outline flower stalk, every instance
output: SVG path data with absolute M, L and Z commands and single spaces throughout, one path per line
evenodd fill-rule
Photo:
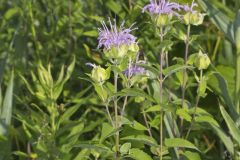
M 192 129 L 193 125 L 194 124 L 197 111 L 199 101 L 201 96 L 198 94 L 197 96 L 195 105 L 193 114 L 191 123 L 189 128 L 185 137 L 185 139 L 188 139 L 188 137 Z M 203 80 L 203 69 L 200 70 L 200 75 L 199 84 L 201 84 Z
M 162 160 L 163 156 L 162 158 L 163 141 L 163 113 L 162 109 L 163 97 L 163 70 L 164 54 L 164 48 L 161 48 L 160 55 L 160 75 L 159 79 L 160 85 L 160 127 L 159 125 L 160 131 L 160 160 Z M 162 43 L 164 38 L 163 27 L 160 27 L 160 43 Z

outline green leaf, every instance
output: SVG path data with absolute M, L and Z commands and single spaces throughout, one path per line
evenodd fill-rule
M 19 151 L 14 151 L 13 154 L 21 157 L 28 158 L 29 158 L 29 155 L 23 152 Z
M 208 83 L 211 88 L 215 91 L 215 93 L 219 94 L 223 99 L 225 103 L 229 108 L 231 115 L 231 116 L 234 120 L 234 121 L 236 120 L 238 116 L 233 103 L 231 98 L 229 94 L 228 87 L 227 83 L 223 76 L 219 73 L 217 72 L 213 72 L 208 80 Z
M 199 154 L 194 152 L 187 151 L 182 154 L 187 158 L 189 159 L 187 160 L 201 160 L 201 159 Z
M 163 74 L 165 75 L 164 80 L 166 79 L 173 74 L 178 73 L 178 72 L 181 73 L 180 71 L 184 70 L 182 69 L 187 69 L 191 70 L 195 68 L 191 66 L 184 66 L 177 64 L 172 66 L 171 66 L 163 70 Z
M 231 139 L 221 128 L 214 125 L 210 124 L 213 129 L 218 136 L 221 140 L 231 155 L 235 154 L 234 153 L 234 147 L 233 143 Z
M 183 118 L 184 119 L 189 122 L 193 119 L 192 118 L 188 112 L 188 110 L 187 109 L 179 108 L 181 109 L 177 109 L 176 114 Z
M 140 123 L 136 121 L 133 121 L 133 124 L 130 126 L 137 130 L 140 130 L 143 131 L 148 129 L 143 125 Z
M 168 138 L 170 139 L 165 139 L 165 145 L 168 147 L 180 147 L 194 149 L 198 151 L 200 150 L 193 144 L 187 140 L 179 138 Z
M 238 10 L 238 12 L 236 16 L 235 23 L 235 34 L 236 40 L 235 41 L 237 42 L 235 42 L 237 49 L 238 56 L 240 53 L 240 10 Z
M 13 93 L 14 77 L 14 73 L 12 72 L 10 81 L 8 85 L 8 88 L 7 88 L 3 103 L 1 116 L 0 118 L 5 120 L 6 125 L 10 125 L 12 116 L 12 107 Z
M 98 34 L 97 30 L 90 30 L 92 31 L 87 31 L 83 32 L 83 35 L 86 36 L 93 37 L 97 37 L 98 35 Z
M 110 136 L 114 130 L 114 129 L 111 125 L 107 123 L 103 123 L 102 125 L 102 129 L 101 133 L 100 142 L 101 144 L 108 136 L 109 138 L 109 134 Z
M 146 108 L 148 109 L 143 112 L 160 112 L 160 108 L 161 110 L 160 105 L 155 105 L 153 106 L 152 106 L 148 108 Z
M 119 14 L 119 13 L 121 10 L 121 5 L 120 5 L 114 1 L 113 0 L 109 0 L 106 2 L 106 6 L 115 13 L 118 14 Z
M 63 116 L 62 114 L 59 120 L 59 124 L 60 124 L 65 121 L 68 121 L 73 114 L 79 109 L 81 105 L 77 105 L 73 106 L 67 109 L 63 114 Z
M 237 128 L 236 124 L 234 122 L 227 112 L 226 111 L 223 106 L 220 106 L 220 110 L 225 121 L 227 125 L 232 137 L 234 138 L 232 139 L 235 139 L 238 143 L 240 146 L 240 132 L 239 128 Z
M 218 123 L 213 117 L 209 116 L 197 116 L 195 119 L 195 121 L 200 123 L 204 122 L 207 123 L 212 124 L 219 127 L 219 124 Z
M 106 151 L 104 152 L 109 151 L 110 153 L 110 149 L 104 145 L 102 144 L 95 144 L 81 143 L 82 144 L 77 144 L 72 147 L 74 147 L 78 148 L 78 147 L 86 149 L 90 149 L 98 151 Z
M 129 150 L 129 157 L 133 158 L 135 160 L 152 160 L 152 158 L 146 153 L 141 150 L 136 148 L 133 148 Z
M 124 143 L 120 148 L 120 153 L 123 154 L 127 154 L 129 151 L 131 147 L 131 143 Z
M 133 136 L 129 136 L 121 138 L 121 140 L 132 141 L 140 142 L 141 143 L 152 146 L 156 146 L 154 147 L 158 146 L 157 142 L 152 138 L 148 136 L 144 135 L 135 135 Z
M 14 16 L 15 15 L 19 13 L 20 11 L 20 9 L 18 8 L 12 8 L 8 10 L 7 11 L 4 16 L 4 18 L 6 18 L 8 20 Z
M 202 77 L 204 78 L 200 81 L 197 92 L 199 96 L 204 98 L 206 96 L 206 92 L 205 94 L 207 87 L 207 82 L 206 78 Z
M 94 88 L 98 95 L 101 99 L 103 102 L 107 99 L 108 95 L 107 91 L 104 89 L 104 86 L 102 86 L 99 84 L 93 84 Z
M 138 97 L 136 96 L 144 97 L 150 101 L 155 102 L 155 101 L 152 97 L 147 94 L 142 90 L 138 88 L 127 88 L 122 90 L 120 90 L 122 91 L 117 93 L 114 95 L 121 96 L 129 96 Z

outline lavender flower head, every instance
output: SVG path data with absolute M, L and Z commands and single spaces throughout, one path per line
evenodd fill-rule
M 144 64 L 146 62 L 142 61 L 140 61 L 135 64 L 130 64 L 128 68 L 124 71 L 124 74 L 128 77 L 132 77 L 134 75 L 141 74 L 145 74 L 146 72 L 145 68 L 144 68 L 136 65 L 138 64 L 142 64 L 140 63 Z
M 150 0 L 150 4 L 148 4 L 143 8 L 142 12 L 148 11 L 151 13 L 149 14 L 156 15 L 160 15 L 164 14 L 171 15 L 175 15 L 179 17 L 179 15 L 175 10 L 181 11 L 181 7 L 182 6 L 177 3 L 171 2 L 166 1 L 168 0 Z
M 127 45 L 136 44 L 136 40 L 137 38 L 130 33 L 137 28 L 133 28 L 132 29 L 133 25 L 129 28 L 125 28 L 124 25 L 124 21 L 121 25 L 119 29 L 116 24 L 116 20 L 114 20 L 114 25 L 111 21 L 109 17 L 109 23 L 110 27 L 107 27 L 106 23 L 103 20 L 102 25 L 103 28 L 99 28 L 99 35 L 98 39 L 99 43 L 98 44 L 98 48 L 104 47 L 104 49 L 109 49 L 112 47 L 118 47 L 118 48 L 123 45 Z

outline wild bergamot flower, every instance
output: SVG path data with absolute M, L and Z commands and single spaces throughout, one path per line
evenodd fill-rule
M 152 16 L 155 21 L 157 26 L 161 27 L 169 24 L 172 17 L 174 15 L 178 17 L 180 17 L 180 16 L 177 11 L 180 11 L 182 6 L 177 3 L 173 2 L 169 2 L 166 0 L 150 0 L 150 4 L 147 4 L 142 10 L 142 12 L 148 11 Z
M 180 15 L 174 10 L 180 10 L 181 8 L 181 7 L 178 3 L 170 2 L 169 2 L 165 0 L 150 0 L 150 4 L 148 4 L 143 8 L 142 12 L 148 11 L 151 13 L 149 14 L 156 15 L 166 14 L 171 15 L 178 15 L 176 16 Z
M 132 29 L 133 25 L 128 28 L 125 28 L 124 26 L 124 22 L 121 24 L 119 28 L 118 28 L 116 24 L 116 20 L 115 19 L 113 24 L 109 18 L 109 23 L 110 27 L 107 26 L 105 22 L 102 22 L 102 27 L 104 28 L 99 28 L 98 47 L 99 48 L 103 47 L 106 57 L 111 58 L 123 58 L 127 54 L 129 50 L 132 51 L 132 48 L 135 48 L 136 53 L 138 52 L 138 48 L 136 40 L 138 39 L 130 33 L 137 28 L 133 28 Z

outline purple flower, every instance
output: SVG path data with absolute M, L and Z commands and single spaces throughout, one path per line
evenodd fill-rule
M 166 0 L 150 0 L 150 4 L 148 4 L 143 8 L 142 12 L 148 11 L 151 13 L 149 14 L 155 15 L 159 15 L 164 14 L 173 15 L 171 14 L 178 16 L 179 18 L 179 14 L 174 10 L 176 10 L 180 11 L 182 6 L 177 3 L 169 2 Z
M 138 64 L 142 64 L 140 63 L 144 64 L 146 62 L 139 62 L 141 61 L 137 62 L 136 64 L 130 64 L 128 68 L 124 71 L 124 74 L 129 77 L 133 77 L 131 76 L 139 74 L 144 74 L 146 72 L 145 68 L 138 66 L 136 65 Z
M 192 9 L 197 6 L 199 6 L 193 1 L 191 5 L 192 6 L 187 5 L 183 5 L 181 6 L 184 11 L 193 13 L 194 15 L 197 11 Z
M 128 45 L 135 44 L 137 38 L 130 33 L 137 28 L 132 28 L 133 24 L 130 28 L 124 28 L 124 21 L 121 25 L 119 29 L 116 24 L 116 20 L 114 20 L 114 24 L 113 25 L 109 17 L 109 23 L 110 27 L 107 27 L 106 23 L 103 20 L 102 25 L 103 28 L 99 28 L 99 35 L 98 39 L 99 43 L 98 44 L 98 48 L 103 47 L 106 49 L 110 49 L 112 47 L 119 47 L 122 45 Z

